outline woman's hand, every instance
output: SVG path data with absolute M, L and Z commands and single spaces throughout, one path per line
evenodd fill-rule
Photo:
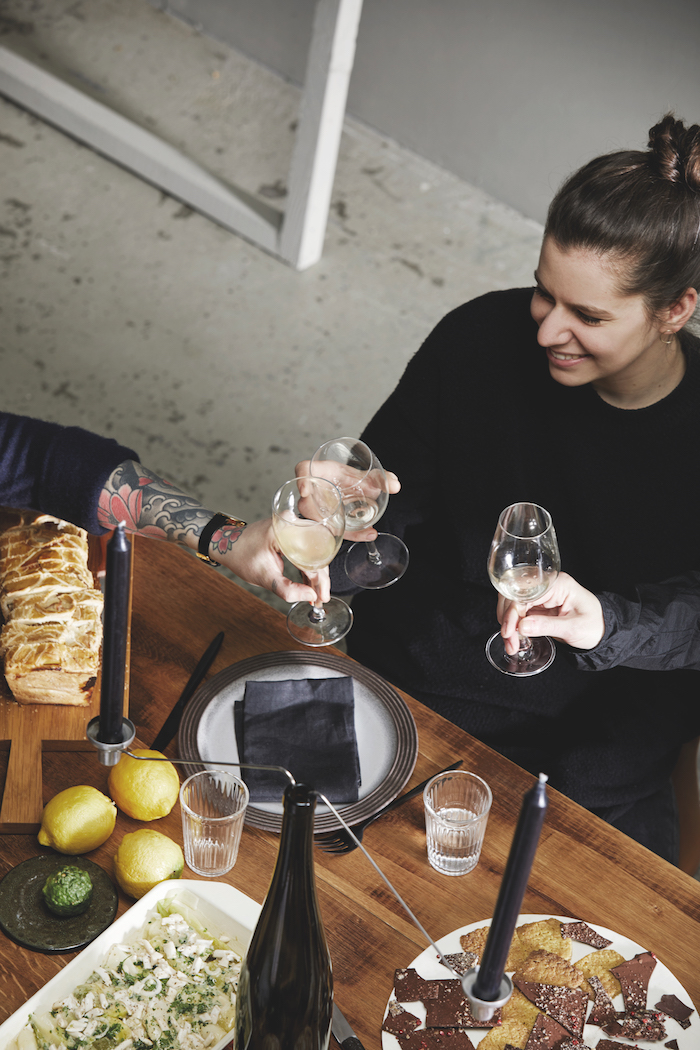
M 349 465 L 329 460 L 325 460 L 314 464 L 314 476 L 324 477 L 339 487 L 343 484 L 351 485 L 355 484 L 362 473 Z M 384 471 L 385 481 L 380 471 L 370 472 L 370 479 L 363 484 L 363 493 L 371 498 L 376 496 L 383 491 L 387 491 L 391 495 L 399 492 L 401 487 L 398 477 L 392 472 Z M 348 540 L 365 542 L 375 540 L 378 534 L 377 530 L 371 526 L 366 529 L 347 531 L 343 537 Z M 295 477 L 309 476 L 310 471 L 310 461 L 306 460 L 298 463 L 295 468 Z M 374 480 L 374 489 L 372 484 Z
M 518 612 L 524 607 L 499 595 L 497 613 L 507 652 L 513 655 L 519 650 L 518 633 L 529 638 L 546 635 L 581 649 L 591 649 L 598 645 L 604 635 L 605 627 L 601 604 L 596 595 L 584 588 L 568 574 L 562 572 L 541 601 L 525 606 L 526 613 L 523 617 Z

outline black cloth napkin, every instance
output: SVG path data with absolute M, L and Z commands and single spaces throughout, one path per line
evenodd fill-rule
M 302 782 L 325 794 L 331 802 L 345 804 L 357 801 L 360 782 L 360 765 L 355 732 L 353 678 L 349 676 L 336 678 L 246 682 L 243 700 L 234 705 L 235 728 L 240 761 L 282 766 L 291 772 L 297 782 Z M 249 788 L 251 802 L 281 801 L 288 778 L 272 771 L 242 769 L 241 774 Z

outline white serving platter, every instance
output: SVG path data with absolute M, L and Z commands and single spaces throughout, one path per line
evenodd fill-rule
M 585 1024 L 583 1034 L 583 1045 L 593 1050 L 601 1039 L 609 1038 L 632 1050 L 662 1050 L 674 1038 L 679 1050 L 700 1050 L 700 1023 L 697 1012 L 693 1012 L 690 1028 L 684 1029 L 670 1017 L 666 1023 L 667 1037 L 660 1042 L 654 1043 L 640 1039 L 633 1042 L 621 1037 L 607 1036 L 596 1026 Z M 650 979 L 647 998 L 648 1009 L 653 1009 L 656 1002 L 665 994 L 676 995 L 685 1004 L 693 1008 L 693 1001 L 680 982 L 659 959 Z M 418 956 L 408 965 L 426 979 L 444 979 L 452 976 L 440 962 L 434 950 L 431 946 Z M 618 952 L 627 960 L 648 950 L 630 939 L 595 923 L 588 923 L 592 928 L 610 941 L 610 948 Z M 435 942 L 443 954 L 457 953 L 461 951 L 460 936 L 491 925 L 491 918 L 459 928 Z M 552 918 L 565 923 L 582 921 L 571 917 L 536 914 L 523 914 L 518 917 L 517 926 Z M 571 962 L 575 965 L 579 959 L 595 951 L 592 947 L 573 940 Z M 382 1050 L 400 1050 L 399 1042 L 392 1034 L 381 1031 Z M 426 1011 L 423 1003 L 403 1003 L 404 1007 L 425 1023 Z M 486 1036 L 487 1029 L 469 1029 L 469 1037 L 476 1049 Z M 621 994 L 614 999 L 616 1009 L 623 1010 L 623 999 Z M 389 1001 L 396 996 L 394 991 Z
M 156 886 L 113 923 L 0 1026 L 0 1050 L 9 1046 L 28 1022 L 30 1015 L 50 1009 L 53 1003 L 67 996 L 92 973 L 96 966 L 100 965 L 112 944 L 126 942 L 137 936 L 157 910 L 157 903 L 164 898 L 176 897 L 188 905 L 196 914 L 200 922 L 216 936 L 229 936 L 232 949 L 244 955 L 259 916 L 262 906 L 227 883 L 190 880 L 167 880 Z M 221 1050 L 231 1041 L 232 1033 L 228 1033 L 211 1050 Z

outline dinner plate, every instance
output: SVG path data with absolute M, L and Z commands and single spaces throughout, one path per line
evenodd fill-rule
M 286 651 L 248 658 L 221 671 L 202 685 L 185 709 L 178 736 L 179 753 L 182 760 L 203 762 L 210 768 L 217 768 L 217 761 L 234 762 L 239 758 L 234 728 L 234 703 L 243 698 L 246 681 L 271 681 L 291 679 L 311 679 L 352 676 L 354 682 L 355 724 L 361 779 L 358 802 L 336 807 L 347 824 L 353 824 L 373 815 L 400 792 L 411 776 L 418 752 L 418 736 L 414 720 L 405 702 L 385 680 L 360 664 L 335 654 Z M 282 820 L 282 800 L 278 802 L 248 805 L 245 823 L 265 830 L 280 832 Z M 318 832 L 339 828 L 341 824 L 327 806 L 318 804 L 314 828 Z M 202 766 L 187 767 L 190 774 Z
M 583 1044 L 593 1050 L 601 1039 L 616 1039 L 632 1050 L 663 1047 L 675 1038 L 679 1050 L 697 1050 L 700 1046 L 700 1021 L 696 1012 L 690 1016 L 691 1025 L 684 1030 L 672 1017 L 664 1022 L 668 1035 L 660 1042 L 651 1042 L 639 1039 L 631 1042 L 620 1037 L 608 1036 L 596 1025 L 584 1025 Z M 676 995 L 687 1007 L 694 1008 L 692 999 L 671 971 L 658 959 L 649 982 L 647 1005 L 651 1010 L 663 995 Z M 408 964 L 425 979 L 445 979 L 452 975 L 437 959 L 434 949 L 430 947 Z M 627 960 L 648 950 L 635 942 L 613 931 L 593 923 L 587 923 L 590 927 L 612 942 L 608 947 L 620 953 Z M 461 953 L 460 936 L 492 924 L 489 919 L 459 928 L 435 942 L 444 954 Z M 547 915 L 520 915 L 516 925 L 554 918 L 563 923 L 581 921 L 576 919 Z M 572 940 L 572 964 L 597 949 Z M 400 1050 L 400 1043 L 391 1033 L 382 1032 L 382 1050 Z M 425 1021 L 425 1009 L 421 1003 L 402 1003 L 408 1011 Z M 469 1037 L 476 1048 L 488 1033 L 486 1029 L 469 1029 Z M 621 994 L 613 1000 L 617 1011 L 624 1010 Z M 390 1002 L 396 997 L 393 990 Z
M 52 1005 L 71 994 L 78 985 L 83 984 L 106 957 L 110 947 L 117 943 L 129 943 L 138 937 L 150 917 L 156 914 L 158 901 L 167 897 L 176 897 L 194 911 L 200 923 L 217 936 L 228 935 L 232 949 L 244 955 L 260 914 L 261 906 L 244 894 L 226 883 L 185 880 L 166 880 L 157 885 L 133 905 L 73 959 L 0 1026 L 0 1047 L 5 1050 L 25 1027 L 31 1014 L 41 1014 L 51 1009 Z M 231 1043 L 231 1031 L 216 1043 L 210 1050 L 222 1050 Z
M 118 896 L 115 887 L 102 869 L 86 857 L 48 854 L 29 858 L 10 869 L 0 882 L 0 926 L 8 936 L 27 948 L 47 953 L 74 951 L 88 944 L 113 922 L 118 906 Z M 43 899 L 42 888 L 47 878 L 66 865 L 72 865 L 87 871 L 93 883 L 92 898 L 86 910 L 77 916 L 59 917 L 48 909 Z

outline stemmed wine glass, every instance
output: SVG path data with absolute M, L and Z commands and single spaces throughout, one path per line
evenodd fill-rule
M 490 550 L 487 568 L 493 586 L 505 597 L 515 602 L 520 618 L 525 612 L 525 603 L 531 603 L 544 595 L 555 581 L 560 569 L 560 556 L 555 532 L 550 514 L 543 507 L 527 502 L 519 502 L 511 505 L 501 512 Z M 496 632 L 486 645 L 486 654 L 492 665 L 502 672 L 513 676 L 529 676 L 539 673 L 549 667 L 555 656 L 555 645 L 547 636 L 530 639 L 519 634 L 519 651 L 513 655 L 506 652 L 503 638 Z
M 318 477 L 302 476 L 287 481 L 279 488 L 272 501 L 272 523 L 275 536 L 281 551 L 291 563 L 303 572 L 311 573 L 327 566 L 338 552 L 346 526 L 345 515 L 341 493 L 332 482 Z M 339 598 L 332 598 L 324 604 L 318 599 L 316 603 L 298 602 L 292 605 L 287 616 L 288 631 L 296 640 L 310 646 L 320 646 L 333 644 L 345 636 L 352 626 L 353 614 L 349 606 Z
M 359 531 L 376 523 L 385 511 L 389 497 L 387 478 L 379 459 L 366 444 L 357 438 L 342 437 L 329 440 L 320 446 L 311 458 L 309 469 L 311 475 L 328 478 L 340 489 L 345 509 L 345 531 Z M 379 533 L 374 541 L 352 543 L 345 555 L 345 571 L 352 582 L 364 589 L 380 589 L 393 584 L 404 574 L 409 560 L 408 549 L 401 539 L 387 533 Z

